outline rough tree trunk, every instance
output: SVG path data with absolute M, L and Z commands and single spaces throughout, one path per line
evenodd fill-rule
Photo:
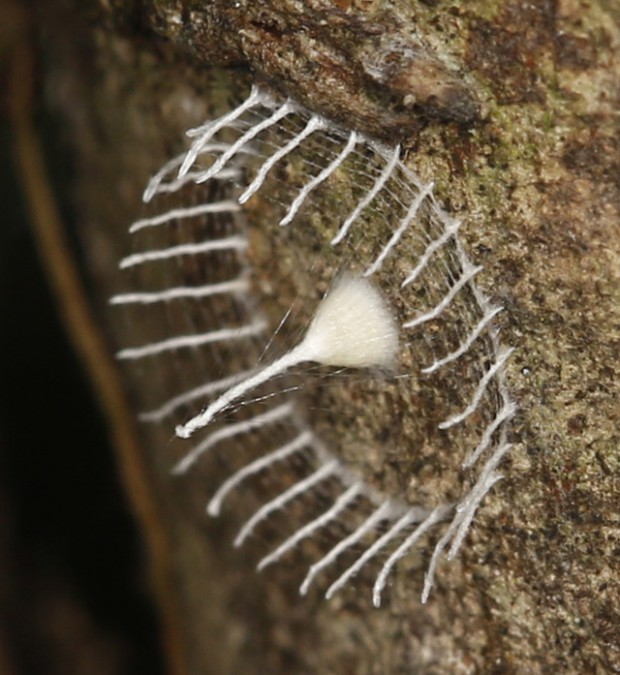
M 473 673 L 620 672 L 620 407 L 618 396 L 620 333 L 620 138 L 618 131 L 620 88 L 620 5 L 613 1 L 562 0 L 490 2 L 355 1 L 251 2 L 160 0 L 41 4 L 37 17 L 38 65 L 44 104 L 57 117 L 65 146 L 74 159 L 71 189 L 83 284 L 105 344 L 84 348 L 85 328 L 72 321 L 76 341 L 91 360 L 94 383 L 109 414 L 118 451 L 118 464 L 147 545 L 170 668 L 174 673 Z M 229 545 L 239 521 L 233 516 L 211 522 L 204 514 L 205 478 L 170 479 L 166 446 L 173 429 L 147 430 L 132 423 L 144 388 L 159 385 L 147 377 L 123 384 L 130 393 L 124 402 L 110 355 L 130 333 L 107 308 L 107 298 L 118 289 L 117 262 L 126 249 L 127 225 L 140 214 L 140 196 L 147 178 L 178 150 L 183 130 L 236 106 L 257 78 L 343 124 L 349 118 L 375 136 L 403 135 L 410 164 L 424 180 L 434 180 L 439 198 L 464 223 L 461 234 L 474 262 L 484 265 L 479 284 L 505 307 L 501 336 L 517 349 L 508 366 L 508 383 L 520 411 L 511 429 L 512 451 L 502 467 L 505 478 L 484 501 L 473 529 L 456 561 L 442 564 L 430 602 L 420 605 L 421 569 L 400 572 L 385 609 L 373 609 L 366 592 L 349 591 L 327 603 L 319 594 L 298 597 L 299 565 L 285 564 L 261 576 L 254 572 L 260 542 L 238 552 Z M 418 69 L 365 91 L 363 44 L 374 26 L 403 37 L 414 24 L 416 34 L 459 73 L 433 102 L 426 101 Z M 257 273 L 275 284 L 284 270 L 262 255 Z M 417 106 L 399 108 L 392 98 L 416 82 Z M 269 208 L 255 210 L 255 226 L 269 228 Z M 312 248 L 312 238 L 297 237 L 296 246 Z

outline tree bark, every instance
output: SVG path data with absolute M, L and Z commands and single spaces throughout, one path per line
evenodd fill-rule
M 616 2 L 565 0 L 537 2 L 327 2 L 119 1 L 102 3 L 45 3 L 35 12 L 43 106 L 57 117 L 64 150 L 73 160 L 68 194 L 75 216 L 68 228 L 79 244 L 69 249 L 81 276 L 57 287 L 66 322 L 89 366 L 117 447 L 119 469 L 146 540 L 171 673 L 425 673 L 620 672 L 620 457 L 618 384 L 620 343 L 620 137 L 619 133 L 620 9 Z M 508 384 L 520 410 L 511 428 L 512 450 L 501 467 L 504 478 L 484 502 L 457 560 L 442 564 L 430 602 L 419 604 L 423 567 L 399 571 L 385 608 L 375 610 L 362 586 L 327 602 L 318 593 L 299 598 L 300 560 L 257 576 L 254 569 L 262 541 L 253 542 L 240 553 L 231 546 L 243 507 L 221 519 L 208 521 L 203 509 L 212 485 L 204 474 L 171 479 L 167 447 L 173 428 L 145 428 L 132 422 L 153 387 L 167 388 L 166 373 L 131 376 L 118 370 L 111 354 L 147 328 L 123 324 L 106 300 L 119 290 L 117 263 L 127 248 L 127 226 L 141 213 L 140 198 L 147 178 L 179 149 L 183 131 L 226 111 L 241 101 L 256 80 L 341 124 L 349 121 L 371 136 L 404 142 L 408 163 L 424 181 L 432 181 L 447 210 L 464 221 L 460 234 L 475 263 L 485 266 L 478 280 L 489 295 L 503 305 L 502 338 L 517 349 L 507 367 Z M 257 254 L 257 275 L 276 287 L 291 270 Z M 378 39 L 391 67 L 370 81 L 364 67 Z M 53 279 L 69 264 L 41 234 Z M 252 209 L 256 231 L 273 232 L 269 205 Z M 312 255 L 318 234 L 294 234 L 301 256 Z M 299 275 L 293 291 L 308 295 L 307 278 Z M 285 243 L 272 243 L 277 260 L 285 256 Z M 409 460 L 405 450 L 396 450 L 392 462 Z M 335 418 L 332 434 L 347 433 Z M 416 58 L 403 59 L 412 43 Z M 429 97 L 424 78 L 434 83 Z M 414 86 L 413 104 L 405 98 Z

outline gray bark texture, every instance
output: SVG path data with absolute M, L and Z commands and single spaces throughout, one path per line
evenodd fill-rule
M 164 0 L 48 1 L 37 7 L 35 24 L 42 105 L 53 114 L 74 172 L 64 194 L 74 215 L 77 263 L 101 342 L 100 363 L 89 366 L 110 421 L 120 472 L 147 546 L 152 591 L 158 607 L 169 671 L 176 675 L 294 673 L 374 675 L 468 673 L 620 673 L 620 243 L 620 6 L 616 0 L 469 1 L 373 0 Z M 400 565 L 382 609 L 373 609 L 365 575 L 328 603 L 319 591 L 298 597 L 304 553 L 258 575 L 253 568 L 264 549 L 259 538 L 239 551 L 230 546 L 246 504 L 213 521 L 203 511 L 212 484 L 204 473 L 172 479 L 167 446 L 174 430 L 144 428 L 133 421 L 152 388 L 167 389 L 166 374 L 123 375 L 112 362 L 113 351 L 148 334 L 148 325 L 125 325 L 109 309 L 106 299 L 119 290 L 117 263 L 127 248 L 127 226 L 141 214 L 140 197 L 148 176 L 180 150 L 183 131 L 236 106 L 257 80 L 337 122 L 404 145 L 408 163 L 424 181 L 434 180 L 439 200 L 464 222 L 460 236 L 475 263 L 485 266 L 477 281 L 505 309 L 500 320 L 503 341 L 517 348 L 507 367 L 508 385 L 519 410 L 509 433 L 513 448 L 500 467 L 504 477 L 486 498 L 456 560 L 441 563 L 429 603 L 419 603 L 426 557 Z M 256 255 L 257 273 L 268 289 L 290 274 L 297 293 L 307 296 L 309 277 L 286 261 L 286 245 L 263 236 Z M 379 486 L 408 485 L 411 460 L 404 443 L 366 469 Z M 295 247 L 312 257 L 322 225 L 314 232 L 292 229 Z M 251 205 L 255 231 L 272 232 L 270 203 Z M 364 64 L 376 56 L 385 64 L 381 77 L 369 78 Z M 334 414 L 331 435 L 347 434 L 346 416 Z M 446 453 L 440 462 L 449 468 L 457 461 Z

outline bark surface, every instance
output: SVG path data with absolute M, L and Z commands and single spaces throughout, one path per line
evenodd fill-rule
M 102 359 L 94 382 L 105 402 L 118 447 L 118 464 L 147 544 L 170 666 L 173 673 L 357 673 L 620 673 L 620 405 L 618 396 L 620 339 L 620 8 L 616 2 L 575 0 L 443 2 L 348 0 L 245 2 L 156 0 L 66 4 L 58 0 L 41 6 L 36 16 L 43 105 L 55 115 L 74 166 L 68 194 L 75 214 L 76 257 L 92 320 L 104 340 L 87 359 Z M 442 564 L 429 604 L 420 605 L 421 567 L 401 566 L 385 609 L 372 610 L 368 592 L 347 591 L 327 603 L 316 593 L 298 598 L 299 567 L 291 562 L 257 576 L 254 543 L 240 553 L 230 546 L 238 521 L 232 517 L 211 522 L 205 515 L 205 476 L 173 481 L 165 448 L 172 430 L 150 431 L 130 423 L 148 388 L 166 384 L 147 377 L 102 390 L 101 379 L 120 377 L 110 356 L 136 328 L 116 323 L 106 301 L 118 289 L 117 262 L 125 247 L 127 226 L 140 212 L 140 197 L 147 178 L 178 150 L 183 130 L 236 106 L 258 79 L 316 111 L 380 137 L 404 141 L 411 167 L 426 181 L 433 180 L 446 209 L 463 220 L 462 237 L 475 263 L 485 265 L 479 282 L 492 298 L 505 306 L 501 335 L 518 349 L 508 365 L 509 385 L 520 410 L 511 432 L 514 448 L 501 467 L 505 477 L 485 500 L 457 561 Z M 275 283 L 287 270 L 259 257 L 259 274 Z M 313 238 L 298 236 L 295 245 L 312 251 Z M 253 216 L 270 228 L 267 207 Z M 370 56 L 382 67 L 367 69 Z

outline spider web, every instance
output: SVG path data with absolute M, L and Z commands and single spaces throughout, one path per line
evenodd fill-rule
M 424 185 L 400 159 L 400 147 L 387 147 L 255 87 L 245 101 L 227 115 L 188 132 L 193 140 L 189 150 L 170 160 L 151 180 L 143 196 L 152 213 L 131 225 L 133 252 L 121 261 L 129 290 L 111 301 L 147 329 L 148 343 L 126 346 L 117 355 L 136 375 L 156 369 L 166 392 L 175 381 L 180 388 L 163 400 L 157 387 L 147 393 L 143 421 L 192 431 L 190 440 L 178 441 L 177 474 L 203 467 L 216 456 L 224 459 L 224 473 L 214 487 L 207 510 L 213 516 L 252 485 L 263 502 L 249 514 L 234 542 L 237 546 L 264 530 L 275 543 L 258 563 L 259 570 L 286 557 L 309 540 L 317 541 L 316 557 L 300 587 L 304 594 L 317 577 L 332 575 L 327 598 L 351 582 L 363 568 L 373 567 L 373 601 L 378 607 L 386 583 L 399 561 L 423 541 L 432 550 L 422 596 L 427 600 L 440 556 L 455 557 L 483 497 L 500 477 L 496 467 L 507 451 L 508 422 L 516 410 L 504 382 L 503 367 L 512 350 L 502 347 L 494 320 L 502 307 L 493 305 L 475 281 L 480 269 L 471 262 L 458 238 L 460 223 L 445 213 L 434 197 L 432 182 Z M 200 420 L 206 405 L 299 342 L 319 301 L 339 274 L 346 272 L 365 276 L 379 288 L 400 324 L 400 361 L 394 373 L 338 370 L 308 365 L 261 385 L 206 425 Z M 410 467 L 391 473 L 383 460 L 393 454 L 410 459 Z M 252 224 L 266 208 L 273 215 L 274 225 L 266 230 Z M 258 270 L 277 272 L 260 278 Z

